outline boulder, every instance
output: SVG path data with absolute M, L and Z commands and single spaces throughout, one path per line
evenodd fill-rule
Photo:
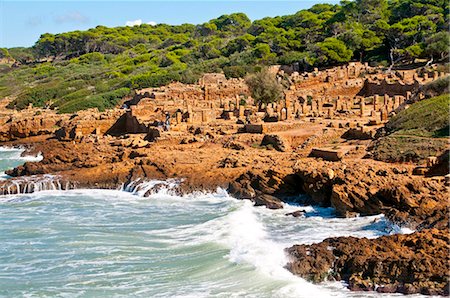
M 272 145 L 275 150 L 282 152 L 290 151 L 291 149 L 289 142 L 284 138 L 279 135 L 273 134 L 265 134 L 262 141 L 260 146 L 265 146 Z
M 266 206 L 266 208 L 271 209 L 282 209 L 283 207 L 283 202 L 279 199 L 273 196 L 265 194 L 258 194 L 257 196 L 252 199 L 252 200 L 255 204 L 255 206 Z
M 156 141 L 161 135 L 161 133 L 159 129 L 155 128 L 149 128 L 146 137 L 143 139 L 146 141 Z

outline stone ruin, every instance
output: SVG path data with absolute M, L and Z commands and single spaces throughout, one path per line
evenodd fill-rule
M 311 72 L 300 73 L 295 71 L 287 73 L 284 69 L 272 66 L 270 70 L 278 74 L 278 78 L 286 77 L 291 85 L 278 102 L 258 105 L 252 98 L 244 80 L 235 78 L 227 79 L 223 73 L 205 73 L 196 84 L 186 84 L 174 82 L 162 87 L 137 90 L 123 125 L 126 132 L 143 133 L 148 131 L 148 127 L 156 126 L 165 120 L 165 114 L 170 113 L 171 130 L 182 131 L 193 125 L 206 125 L 230 123 L 251 124 L 248 131 L 253 131 L 259 124 L 266 122 L 292 121 L 296 119 L 317 118 L 343 120 L 351 118 L 362 119 L 372 125 L 378 125 L 385 121 L 406 101 L 410 99 L 412 94 L 420 86 L 446 74 L 436 72 L 424 73 L 420 76 L 417 70 L 408 70 L 386 74 L 381 69 L 355 62 L 347 65 L 324 70 L 315 69 Z

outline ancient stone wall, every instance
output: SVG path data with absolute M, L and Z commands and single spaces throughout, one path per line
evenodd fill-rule
M 386 94 L 390 96 L 402 95 L 405 96 L 408 92 L 412 92 L 420 87 L 420 83 L 416 80 L 412 83 L 405 83 L 402 81 L 389 82 L 386 80 L 378 81 L 374 81 L 366 79 L 362 88 L 358 93 L 358 95 L 363 96 L 383 95 Z

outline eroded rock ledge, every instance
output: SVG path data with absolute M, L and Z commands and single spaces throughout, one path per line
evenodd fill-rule
M 448 253 L 450 248 L 448 230 L 428 229 L 408 235 L 399 235 L 385 236 L 375 239 L 348 237 L 329 238 L 318 244 L 306 245 L 296 245 L 286 250 L 292 258 L 286 268 L 295 274 L 315 282 L 326 280 L 343 280 L 347 281 L 351 290 L 358 291 L 397 292 L 406 294 L 449 295 L 449 278 L 447 274 L 450 270 L 448 259 Z

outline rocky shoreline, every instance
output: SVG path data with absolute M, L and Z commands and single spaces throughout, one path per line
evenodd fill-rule
M 290 200 L 300 194 L 307 194 L 308 203 L 335 208 L 337 216 L 344 217 L 371 215 L 383 213 L 394 223 L 417 230 L 409 235 L 386 236 L 376 239 L 359 239 L 351 237 L 330 238 L 314 245 L 296 245 L 286 250 L 292 261 L 285 267 L 295 274 L 315 282 L 326 280 L 345 280 L 351 290 L 360 291 L 396 292 L 409 294 L 448 295 L 448 275 L 449 268 L 448 209 L 447 189 L 441 177 L 429 178 L 413 175 L 413 164 L 391 164 L 365 159 L 331 162 L 303 157 L 292 158 L 295 153 L 249 148 L 242 139 L 243 149 L 229 149 L 219 142 L 201 142 L 178 147 L 171 140 L 158 142 L 142 148 L 129 148 L 111 145 L 107 138 L 101 138 L 95 142 L 63 142 L 53 139 L 43 138 L 32 140 L 28 153 L 42 152 L 43 160 L 39 162 L 28 162 L 7 173 L 15 178 L 0 183 L 0 193 L 6 194 L 5 188 L 13 192 L 16 186 L 21 193 L 34 190 L 24 185 L 31 181 L 34 186 L 39 179 L 47 181 L 49 190 L 53 180 L 44 175 L 53 174 L 61 189 L 78 188 L 101 188 L 116 189 L 138 179 L 183 179 L 172 191 L 182 194 L 198 191 L 213 191 L 220 187 L 227 189 L 230 194 L 238 199 L 250 199 L 258 206 L 264 205 L 268 208 L 283 208 L 282 200 Z M 223 161 L 234 156 L 239 162 L 254 161 L 252 166 L 223 167 Z M 28 139 L 5 143 L 5 145 L 30 144 Z M 157 184 L 147 195 L 158 189 Z M 164 151 L 169 145 L 173 149 Z

